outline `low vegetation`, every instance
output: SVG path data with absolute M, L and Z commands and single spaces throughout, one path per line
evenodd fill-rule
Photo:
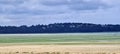
M 74 44 L 72 45 L 87 44 L 120 44 L 120 33 L 68 33 L 64 34 L 65 33 L 61 34 L 1 34 L 0 37 L 0 42 L 1 46 L 3 44 L 17 44 L 15 43 L 20 44 L 31 44 L 46 45 L 53 44 L 57 44 L 60 45 L 58 44 L 63 45 L 69 45 Z
M 1 34 L 0 37 L 0 54 L 120 54 L 120 33 L 114 32 L 116 33 L 69 33 L 63 34 L 65 33 L 61 34 Z

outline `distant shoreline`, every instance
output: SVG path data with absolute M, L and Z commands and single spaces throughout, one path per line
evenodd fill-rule
M 80 34 L 80 33 L 84 34 L 88 34 L 101 33 L 120 33 L 120 32 L 70 32 L 72 33 L 69 32 L 67 33 L 0 33 L 1 34 L 78 34 L 76 33 Z

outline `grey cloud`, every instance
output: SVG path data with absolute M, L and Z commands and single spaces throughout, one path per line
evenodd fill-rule
M 43 1 L 40 3 L 46 6 L 55 6 L 66 5 L 69 9 L 74 10 L 78 10 L 76 11 L 81 10 L 95 10 L 101 8 L 108 8 L 109 5 L 108 5 L 102 2 L 104 1 L 100 0 L 88 0 L 90 1 L 82 0 L 56 0 L 58 1 L 54 0 L 47 0 Z
M 54 14 L 60 14 L 69 13 L 73 11 L 77 11 L 88 10 L 94 10 L 105 7 L 106 9 L 107 5 L 108 4 L 105 4 L 101 1 L 95 0 L 97 1 L 93 0 L 88 1 L 84 0 L 0 0 L 0 6 L 1 6 L 0 9 L 0 14 L 8 14 L 12 15 L 16 14 L 14 15 L 18 14 L 23 15 L 25 14 L 30 15 L 47 15 L 51 14 L 49 15 Z M 6 4 L 4 5 L 1 4 Z M 34 7 L 36 8 L 33 8 Z
M 69 5 L 69 8 L 73 10 L 95 10 L 100 8 L 108 8 L 108 5 L 107 4 L 102 3 L 102 1 L 97 1 L 95 2 L 94 0 L 93 1 L 84 1 L 84 0 L 78 1 L 78 0 L 74 0 L 75 3 Z M 77 1 L 75 2 L 75 1 Z M 77 3 L 76 3 L 77 2 Z
M 8 14 L 13 15 L 11 14 L 16 15 L 18 14 L 23 15 L 25 14 L 30 15 L 42 15 L 55 14 L 61 14 L 65 12 L 61 11 L 54 11 L 42 10 L 34 10 L 22 9 L 11 9 L 13 10 L 9 9 L 11 10 L 3 11 L 1 9 L 0 14 Z
M 24 0 L 0 0 L 0 5 L 8 5 L 15 4 L 13 5 L 20 4 L 24 3 Z
M 0 0 L 0 24 L 3 25 L 20 25 L 27 24 L 25 25 L 38 24 L 47 24 L 51 23 L 66 22 L 86 22 L 90 23 L 88 22 L 95 23 L 119 23 L 120 25 L 120 14 L 119 16 L 120 12 L 120 6 L 119 8 L 120 1 L 118 0 L 107 0 L 104 4 L 104 2 L 101 1 L 103 0 Z M 103 10 L 97 10 L 100 9 L 109 8 L 109 7 L 108 3 L 109 4 L 116 6 L 116 8 L 114 7 L 109 9 Z M 96 10 L 96 12 L 94 12 L 91 10 Z M 110 2 L 110 1 L 114 1 L 115 2 Z M 90 11 L 87 11 L 88 10 Z
M 43 5 L 40 5 L 40 2 L 42 2 L 42 0 L 34 0 L 34 1 L 33 0 L 0 0 L 0 5 L 1 7 L 0 7 L 0 14 L 10 14 L 10 15 L 14 15 L 15 14 L 16 15 L 16 14 L 20 14 L 21 15 L 27 14 L 27 15 L 48 15 L 48 14 L 61 14 L 65 12 L 61 10 L 60 11 L 54 10 L 57 9 L 56 7 L 55 9 L 52 8 L 52 10 L 51 7 L 44 8 L 44 6 Z M 46 9 L 45 11 L 44 9 Z M 35 7 L 35 8 L 32 7 Z M 62 3 L 63 1 L 61 3 Z M 31 6 L 31 5 L 33 5 Z M 59 1 L 60 1 L 60 0 Z M 52 1 L 51 1 L 52 2 Z M 38 3 L 38 4 L 37 3 Z M 37 6 L 36 5 L 37 5 Z M 35 9 L 36 8 L 36 9 Z M 51 10 L 50 9 L 51 9 Z
M 63 5 L 67 5 L 68 3 L 68 1 L 66 0 L 56 0 L 58 1 L 54 0 L 43 0 L 45 1 L 41 1 L 40 3 L 47 6 L 54 6 Z

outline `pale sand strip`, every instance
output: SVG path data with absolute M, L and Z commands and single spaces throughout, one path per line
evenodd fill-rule
M 1 54 L 3 52 L 30 52 L 28 53 L 32 52 L 36 53 L 37 52 L 41 53 L 39 52 L 68 52 L 75 53 L 73 52 L 87 53 L 92 53 L 90 54 L 97 53 L 106 53 L 107 54 L 108 53 L 115 54 L 113 53 L 120 54 L 120 45 L 23 45 L 19 46 L 0 46 L 0 50 Z

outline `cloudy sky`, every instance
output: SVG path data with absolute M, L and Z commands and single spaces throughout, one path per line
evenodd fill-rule
M 0 25 L 30 25 L 35 24 L 33 25 L 40 24 L 44 24 L 55 23 L 72 22 L 79 22 L 88 23 L 105 24 L 120 24 L 120 0 L 0 0 Z

